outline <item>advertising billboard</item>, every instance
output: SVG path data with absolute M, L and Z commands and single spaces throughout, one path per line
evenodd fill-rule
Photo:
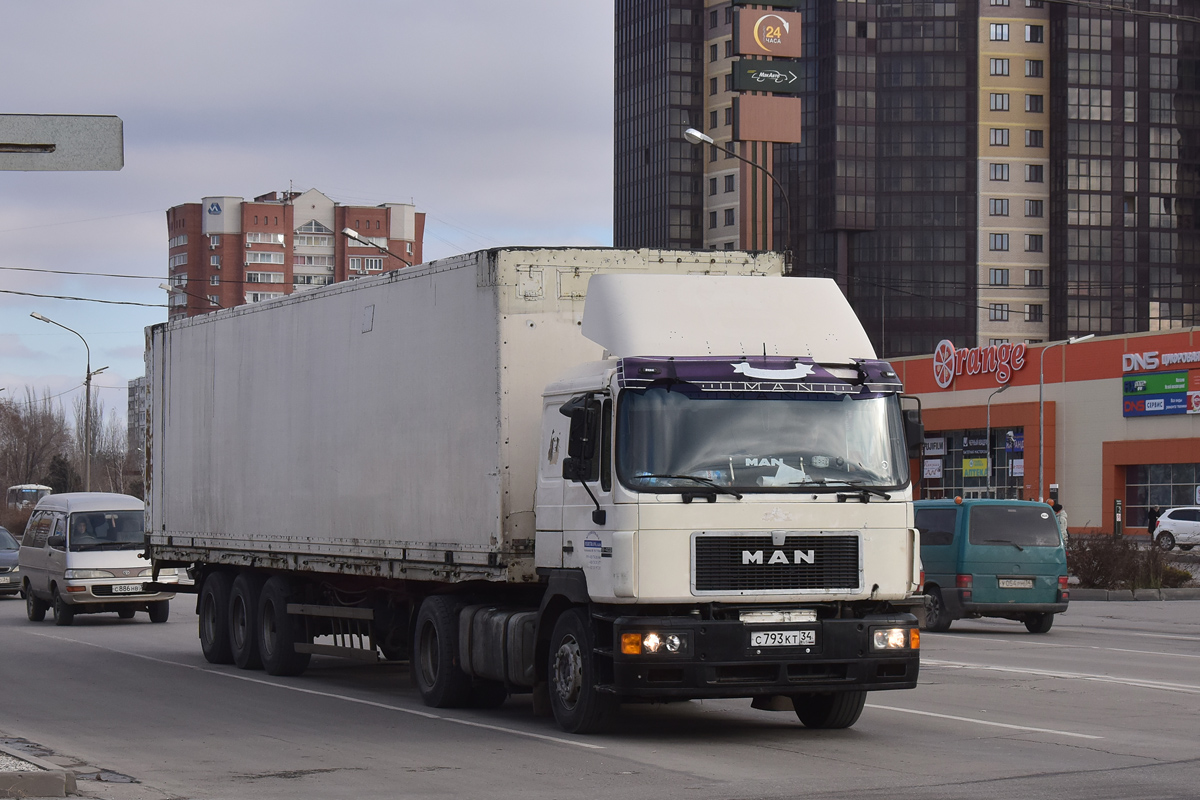
M 733 35 L 735 54 L 742 55 L 770 56 L 781 58 L 799 58 L 803 56 L 801 30 L 802 13 L 796 12 L 738 8 L 734 16 Z

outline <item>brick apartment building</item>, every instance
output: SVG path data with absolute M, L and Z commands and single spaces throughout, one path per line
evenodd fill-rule
M 377 206 L 340 205 L 315 188 L 304 192 L 271 192 L 248 202 L 239 197 L 215 196 L 173 207 L 167 211 L 169 259 L 170 319 L 265 300 L 299 291 L 423 262 L 424 213 L 417 212 L 412 204 L 388 203 Z M 374 247 L 359 244 L 340 234 L 344 228 L 353 228 L 359 235 L 399 256 L 389 255 Z

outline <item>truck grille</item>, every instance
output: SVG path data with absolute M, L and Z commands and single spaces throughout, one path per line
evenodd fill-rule
M 837 592 L 857 593 L 862 589 L 860 562 L 860 539 L 857 533 L 815 534 L 788 534 L 781 545 L 773 544 L 772 534 L 711 534 L 699 532 L 693 535 L 693 591 L 697 594 L 707 593 L 714 594 Z

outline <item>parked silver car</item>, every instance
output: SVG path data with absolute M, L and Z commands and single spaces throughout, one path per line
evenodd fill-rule
M 1187 506 L 1168 509 L 1159 516 L 1155 532 L 1155 544 L 1166 552 L 1178 545 L 1181 550 L 1190 551 L 1196 543 L 1200 543 L 1200 506 Z

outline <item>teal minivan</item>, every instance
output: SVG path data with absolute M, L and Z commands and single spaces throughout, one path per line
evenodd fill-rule
M 915 523 L 920 533 L 921 556 L 925 574 L 926 628 L 931 631 L 947 631 L 954 619 L 994 617 L 1022 621 L 1031 633 L 1045 633 L 1051 629 L 1054 614 L 1065 612 L 1069 604 L 1065 550 L 1053 510 L 1048 504 L 1026 501 L 970 499 L 957 498 L 953 500 L 924 500 L 915 502 Z

